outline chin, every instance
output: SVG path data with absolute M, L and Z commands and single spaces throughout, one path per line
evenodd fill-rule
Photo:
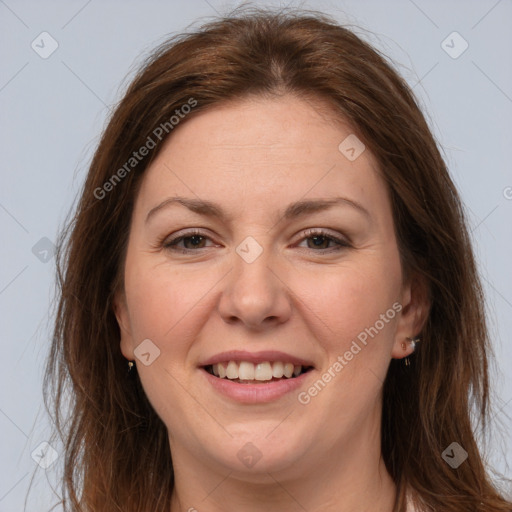
M 267 428 L 263 429 L 257 428 L 252 433 L 247 431 L 242 435 L 234 436 L 223 442 L 219 442 L 215 445 L 222 448 L 222 452 L 211 453 L 211 457 L 244 480 L 268 483 L 269 473 L 285 473 L 297 470 L 298 461 L 304 458 L 306 450 L 305 442 L 295 435 L 291 436 L 284 432 L 278 434 Z M 262 435 L 262 431 L 272 433 Z

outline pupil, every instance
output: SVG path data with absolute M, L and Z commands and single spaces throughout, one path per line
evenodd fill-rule
M 192 235 L 194 236 L 187 237 L 184 239 L 185 245 L 187 245 L 186 241 L 192 241 L 192 245 L 195 247 L 197 247 L 201 242 L 200 238 L 201 239 L 204 238 L 200 235 Z
M 328 242 L 327 238 L 323 236 L 314 236 L 310 238 L 312 239 L 315 246 L 316 247 L 318 247 L 322 245 L 327 241 Z

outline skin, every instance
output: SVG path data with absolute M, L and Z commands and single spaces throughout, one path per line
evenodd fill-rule
M 250 98 L 217 106 L 186 120 L 174 132 L 146 172 L 134 207 L 125 262 L 124 290 L 116 295 L 115 310 L 121 330 L 121 351 L 127 359 L 134 360 L 148 398 L 167 427 L 176 479 L 171 511 L 282 511 L 391 512 L 396 490 L 380 456 L 380 426 L 383 381 L 391 358 L 405 358 L 413 349 L 402 344 L 420 331 L 427 311 L 417 280 L 403 280 L 389 198 L 374 157 L 366 150 L 353 162 L 338 150 L 338 144 L 354 131 L 345 123 L 328 120 L 316 104 L 288 95 L 273 99 Z M 305 391 L 347 351 L 360 333 L 371 326 L 397 302 L 403 307 L 307 405 L 299 403 L 295 391 L 267 404 L 241 404 L 214 391 L 198 365 L 208 357 L 227 350 L 279 350 L 313 361 L 315 368 L 299 391 Z M 281 216 L 287 204 L 303 199 L 325 199 L 340 195 L 365 207 L 367 215 L 347 203 L 289 220 Z M 214 201 L 226 211 L 226 221 L 200 215 L 178 204 L 162 208 L 146 221 L 147 212 L 166 199 L 175 196 Z M 147 338 L 159 348 L 161 354 L 147 367 L 135 357 L 134 349 Z M 206 238 L 181 241 L 177 247 L 190 249 L 189 255 L 162 246 L 189 228 L 198 228 Z M 250 265 L 235 250 L 250 235 L 264 250 Z M 305 229 L 321 228 L 351 244 L 336 251 L 336 243 L 320 237 L 319 249 Z M 236 455 L 250 441 L 261 452 L 261 460 L 247 468 Z

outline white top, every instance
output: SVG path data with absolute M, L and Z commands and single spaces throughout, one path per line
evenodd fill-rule
M 406 494 L 407 512 L 417 512 L 417 510 L 412 501 L 412 494 L 409 489 L 409 491 Z

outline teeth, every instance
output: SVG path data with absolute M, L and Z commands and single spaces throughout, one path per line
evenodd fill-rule
M 214 375 L 220 378 L 226 378 L 231 380 L 250 381 L 270 381 L 274 378 L 279 379 L 284 377 L 288 378 L 297 377 L 302 373 L 303 369 L 302 365 L 295 365 L 292 363 L 285 363 L 277 361 L 272 363 L 266 362 L 255 364 L 245 361 L 237 362 L 235 361 L 213 364 L 211 368 Z
M 238 367 L 237 363 L 233 361 L 229 361 L 229 362 L 226 369 L 226 377 L 229 379 L 236 379 L 239 377 L 238 372 Z
M 255 378 L 255 371 L 254 364 L 253 364 L 249 362 L 241 362 L 239 366 L 238 373 L 238 378 L 242 380 L 254 380 Z
M 268 361 L 263 363 L 260 363 L 255 366 L 254 380 L 263 381 L 271 380 L 273 376 L 272 366 Z
M 294 366 L 292 363 L 286 363 L 284 366 L 284 376 L 288 378 L 291 378 L 293 374 Z
M 273 377 L 276 378 L 282 378 L 284 374 L 284 364 L 280 362 L 277 362 L 273 363 Z

